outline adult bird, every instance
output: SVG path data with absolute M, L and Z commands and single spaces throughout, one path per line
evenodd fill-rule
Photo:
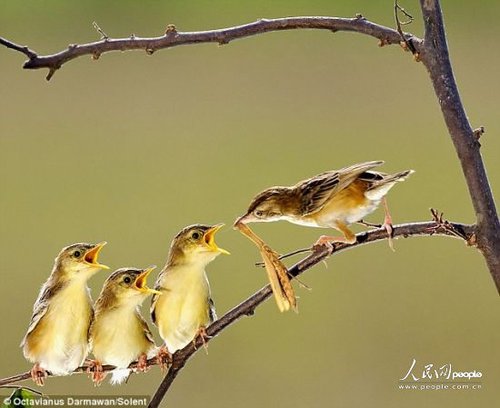
M 333 228 L 341 232 L 343 237 L 323 235 L 317 240 L 315 246 L 323 245 L 333 252 L 333 243 L 340 242 L 351 244 L 356 242 L 356 236 L 348 226 L 355 222 L 370 225 L 362 219 L 373 212 L 383 201 L 385 212 L 384 226 L 388 234 L 390 248 L 393 249 L 392 240 L 392 221 L 385 198 L 389 190 L 398 182 L 405 180 L 414 170 L 408 170 L 392 174 L 387 174 L 371 170 L 385 162 L 382 161 L 370 161 L 335 170 L 328 171 L 299 182 L 291 187 L 280 186 L 268 188 L 255 196 L 251 202 L 245 214 L 237 219 L 234 226 L 251 239 L 257 246 L 261 252 L 276 302 L 281 312 L 292 308 L 296 310 L 296 299 L 286 269 L 279 259 L 278 255 L 250 230 L 246 224 L 254 222 L 270 222 L 284 220 L 295 224 L 312 227 Z
M 380 203 L 384 202 L 385 214 L 384 226 L 390 237 L 392 230 L 392 220 L 385 201 L 385 196 L 396 183 L 405 180 L 414 170 L 407 170 L 393 174 L 388 174 L 371 170 L 385 163 L 382 161 L 372 161 L 357 164 L 337 170 L 328 171 L 299 182 L 293 186 L 285 187 L 280 186 L 269 188 L 256 195 L 250 204 L 246 213 L 234 223 L 269 222 L 285 220 L 295 224 L 312 227 L 333 228 L 341 232 L 344 236 L 338 237 L 322 235 L 315 244 L 331 246 L 333 242 L 355 243 L 355 234 L 349 229 L 349 225 L 363 221 L 364 217 L 376 210 Z

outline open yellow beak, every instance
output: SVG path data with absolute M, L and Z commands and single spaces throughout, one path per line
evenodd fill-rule
M 98 256 L 101 250 L 107 243 L 108 242 L 104 241 L 102 242 L 97 244 L 92 248 L 88 251 L 86 253 L 84 257 L 84 262 L 87 264 L 97 268 L 104 269 L 110 269 L 108 266 L 98 263 Z
M 215 242 L 215 235 L 217 231 L 221 229 L 224 225 L 225 224 L 218 224 L 213 226 L 208 230 L 206 231 L 203 238 L 204 238 L 204 242 L 206 246 L 211 250 L 209 251 L 217 252 L 228 255 L 231 254 L 226 250 L 218 247 L 216 243 Z
M 136 278 L 136 279 L 134 283 L 136 289 L 140 291 L 141 292 L 155 294 L 161 295 L 161 292 L 150 288 L 147 285 L 147 278 L 150 273 L 157 267 L 155 266 L 151 266 L 147 268 Z

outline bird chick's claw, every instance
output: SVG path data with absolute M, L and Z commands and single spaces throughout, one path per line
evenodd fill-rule
M 212 337 L 208 335 L 208 334 L 205 327 L 201 326 L 198 330 L 193 340 L 193 344 L 196 350 L 196 343 L 198 338 L 202 339 L 201 340 L 206 353 L 208 354 L 208 345 L 207 343 Z
M 148 364 L 148 360 L 147 355 L 143 353 L 139 356 L 136 368 L 137 373 L 138 372 L 145 372 L 149 369 Z
M 32 380 L 34 381 L 36 385 L 40 386 L 44 386 L 44 382 L 45 380 L 48 376 L 47 371 L 40 366 L 38 362 L 33 367 L 30 372 Z
M 103 370 L 102 364 L 97 360 L 91 360 L 88 366 L 86 372 L 90 375 L 92 380 L 94 384 L 94 386 L 100 386 L 106 376 L 106 374 Z
M 158 351 L 156 358 L 162 372 L 164 372 L 171 366 L 173 361 L 173 357 L 171 353 L 168 350 L 166 346 L 161 346 L 159 350 Z

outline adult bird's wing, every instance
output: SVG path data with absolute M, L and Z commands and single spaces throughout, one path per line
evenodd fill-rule
M 328 200 L 335 194 L 344 189 L 359 177 L 363 173 L 384 163 L 381 161 L 372 161 L 357 164 L 338 170 L 329 171 L 318 175 L 310 179 L 298 183 L 295 187 L 298 191 L 299 197 L 301 197 L 301 215 L 309 215 L 321 210 Z

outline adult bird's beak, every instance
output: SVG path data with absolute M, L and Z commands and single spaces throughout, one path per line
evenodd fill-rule
M 108 242 L 104 241 L 102 242 L 94 245 L 91 249 L 87 251 L 84 257 L 84 262 L 89 265 L 97 268 L 104 269 L 110 269 L 108 266 L 101 264 L 98 263 L 98 256 L 101 250 L 107 243 Z
M 216 243 L 215 242 L 215 235 L 217 231 L 221 229 L 224 225 L 225 224 L 218 224 L 213 226 L 205 232 L 204 237 L 203 237 L 205 245 L 209 248 L 210 251 L 217 252 L 228 255 L 231 254 L 226 250 L 218 247 Z
M 236 220 L 233 225 L 233 228 L 238 228 L 240 224 L 242 224 L 246 223 L 249 219 L 249 214 L 245 214 L 236 219 Z
M 162 293 L 159 291 L 152 289 L 147 286 L 147 278 L 150 273 L 157 267 L 155 266 L 151 266 L 147 268 L 136 278 L 136 279 L 134 283 L 135 288 L 141 292 L 161 295 Z

